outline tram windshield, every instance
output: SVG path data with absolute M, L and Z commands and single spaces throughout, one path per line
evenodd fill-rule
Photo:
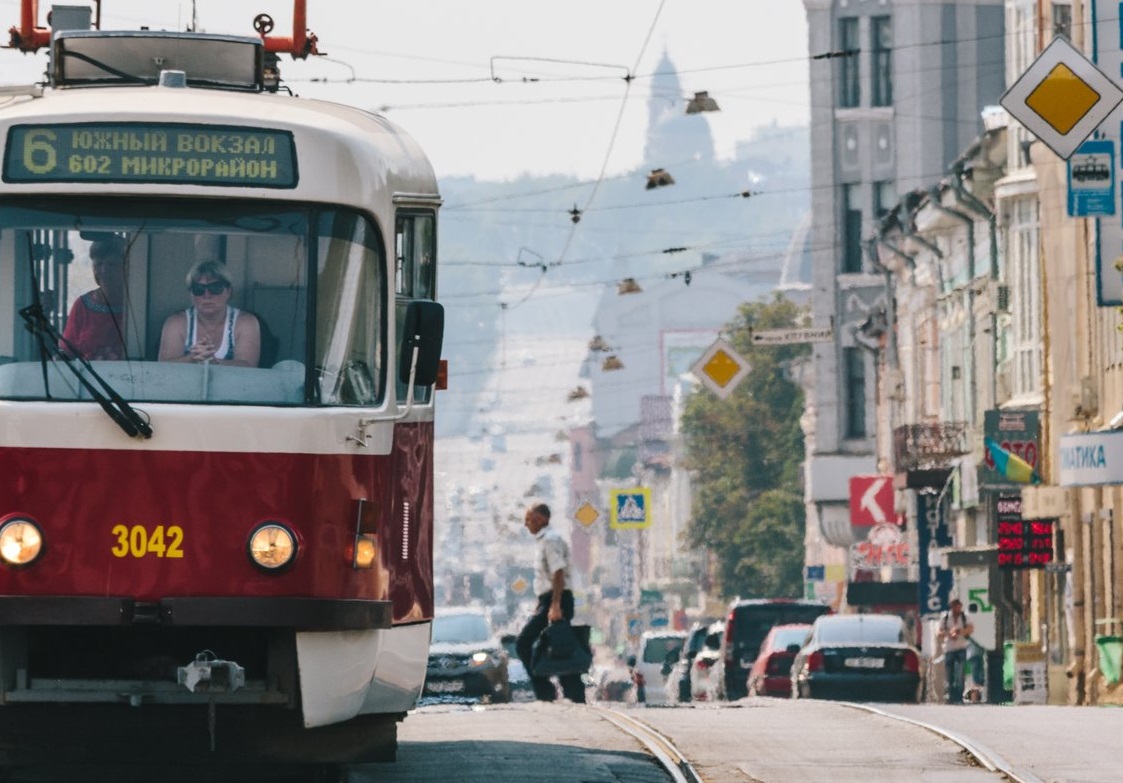
M 91 397 L 66 364 L 97 371 L 125 400 L 206 404 L 295 405 L 379 405 L 387 385 L 386 359 L 387 294 L 383 239 L 371 221 L 359 213 L 339 208 L 206 202 L 75 199 L 29 202 L 0 204 L 0 399 L 72 401 Z M 30 313 L 38 313 L 42 329 L 24 328 Z

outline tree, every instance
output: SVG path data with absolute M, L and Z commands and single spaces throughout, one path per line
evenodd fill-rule
M 803 437 L 799 422 L 804 410 L 802 389 L 788 378 L 787 369 L 810 351 L 807 345 L 753 346 L 750 337 L 751 329 L 788 328 L 800 325 L 807 316 L 801 308 L 777 292 L 771 300 L 744 304 L 735 322 L 728 326 L 728 341 L 753 367 L 726 401 L 706 391 L 694 394 L 687 403 L 682 423 L 688 464 L 694 479 L 694 505 L 687 535 L 689 545 L 708 549 L 716 557 L 718 586 L 724 596 L 794 597 L 801 596 L 805 515 L 801 490 L 801 464 L 804 458 Z

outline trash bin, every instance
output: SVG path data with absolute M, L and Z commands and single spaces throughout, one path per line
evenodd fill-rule
M 1123 637 L 1111 635 L 1097 635 L 1094 640 L 1099 654 L 1098 667 L 1108 684 L 1116 684 L 1120 682 L 1121 668 L 1123 664 Z

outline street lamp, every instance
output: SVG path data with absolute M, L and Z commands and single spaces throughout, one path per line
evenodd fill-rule
M 687 105 L 685 113 L 689 115 L 698 113 L 714 111 L 720 111 L 720 108 L 715 100 L 709 96 L 707 91 L 695 92 L 694 97 L 687 103 Z
M 658 168 L 651 171 L 647 178 L 645 189 L 650 190 L 675 184 L 675 179 L 664 169 Z

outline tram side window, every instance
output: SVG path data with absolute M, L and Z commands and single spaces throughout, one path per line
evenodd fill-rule
M 406 309 L 413 299 L 435 299 L 435 266 L 436 244 L 435 215 L 431 212 L 402 212 L 396 218 L 395 245 L 396 258 L 395 275 L 396 306 L 395 310 L 397 339 L 400 345 Z M 414 392 L 414 404 L 428 403 L 431 399 L 432 387 L 417 387 Z M 400 401 L 404 401 L 408 385 L 397 379 L 397 396 Z
M 319 229 L 316 319 L 316 363 L 319 382 L 319 399 L 322 404 L 367 406 L 379 404 L 383 398 L 385 386 L 384 337 L 386 325 L 384 314 L 383 256 L 378 232 L 367 220 L 354 213 L 335 212 L 322 215 Z

